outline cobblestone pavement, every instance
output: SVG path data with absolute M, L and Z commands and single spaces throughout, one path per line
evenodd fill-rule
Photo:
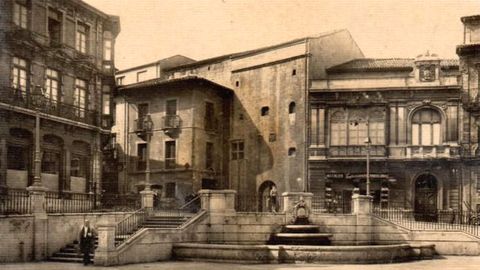
M 299 270 L 312 270 L 316 269 L 325 270 L 396 270 L 400 269 L 415 270 L 419 269 L 424 270 L 471 270 L 480 268 L 480 256 L 473 256 L 469 257 L 463 256 L 450 256 L 432 260 L 419 261 L 404 263 L 365 265 L 349 265 L 315 264 L 273 264 L 265 265 L 249 264 L 251 265 L 217 263 L 195 262 L 161 262 L 155 263 L 135 264 L 116 267 L 107 267 L 85 266 L 79 264 L 48 262 L 18 264 L 0 264 L 0 269 L 5 270 L 78 270 L 82 269 L 109 270 L 125 270 L 144 269 L 153 270 L 157 269 L 176 270 L 183 270 L 187 269 L 196 270 L 232 270 L 236 269 L 245 270 L 288 270 L 292 269 Z

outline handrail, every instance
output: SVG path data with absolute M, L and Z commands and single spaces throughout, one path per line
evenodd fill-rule
M 151 212 L 151 210 L 146 208 L 141 208 L 122 220 L 116 225 L 115 232 L 115 246 L 118 246 L 133 236 L 136 232 L 142 225 L 145 220 L 147 219 Z
M 190 207 L 195 203 L 200 200 L 200 196 L 199 195 L 195 195 L 197 196 L 194 196 L 191 200 L 187 202 L 183 205 L 179 207 L 179 210 L 184 210 Z

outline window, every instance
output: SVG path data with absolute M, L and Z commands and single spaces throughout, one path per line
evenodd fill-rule
M 295 156 L 296 154 L 296 148 L 294 147 L 292 147 L 288 149 L 288 156 Z
M 146 70 L 142 71 L 137 72 L 137 82 L 139 82 L 145 80 L 145 79 L 147 72 Z
M 110 97 L 110 86 L 106 85 L 104 85 L 102 91 L 103 89 L 102 98 L 102 113 L 105 115 L 109 115 L 111 114 Z
M 240 86 L 240 82 L 237 80 L 235 83 L 236 87 L 239 87 Z
M 76 50 L 82 53 L 87 53 L 88 50 L 87 45 L 87 38 L 89 34 L 89 27 L 86 25 L 82 23 L 78 23 L 77 25 L 76 38 Z
M 27 61 L 24 59 L 16 57 L 13 57 L 12 74 L 12 88 L 16 89 L 21 95 L 21 96 L 25 97 L 27 89 L 28 78 L 27 67 Z
M 112 59 L 112 40 L 110 39 L 105 39 L 104 42 L 104 55 L 103 59 L 106 61 L 111 61 Z
M 70 163 L 71 165 L 71 176 L 76 177 L 86 177 L 87 167 L 88 162 L 86 158 L 85 157 L 73 155 Z
M 167 100 L 166 103 L 166 115 L 176 115 L 177 113 L 177 100 Z
M 214 163 L 214 147 L 213 143 L 209 142 L 207 142 L 206 145 L 206 169 L 213 169 Z
M 261 108 L 261 116 L 267 116 L 269 113 L 269 107 L 267 106 L 265 106 Z
M 137 169 L 138 171 L 142 171 L 146 169 L 146 158 L 147 144 L 145 143 L 140 143 L 138 144 L 137 145 Z
M 42 160 L 41 169 L 43 173 L 52 174 L 58 174 L 60 169 L 60 154 L 56 152 L 46 151 L 43 154 Z
M 244 159 L 244 142 L 242 141 L 235 141 L 230 145 L 232 146 L 231 150 L 232 156 L 232 160 L 237 160 Z
M 439 145 L 441 141 L 441 119 L 440 115 L 437 111 L 433 109 L 428 108 L 426 109 L 422 109 L 418 111 L 413 115 L 412 120 L 412 145 Z
M 74 101 L 74 105 L 77 109 L 75 114 L 79 117 L 85 117 L 86 99 L 86 80 L 76 79 L 75 82 Z
M 296 69 L 293 69 L 292 72 L 292 76 L 295 76 L 296 74 Z
M 45 96 L 47 99 L 51 104 L 55 104 L 57 101 L 58 96 L 59 92 L 59 76 L 58 72 L 52 69 L 47 68 L 46 71 L 45 92 Z
M 62 15 L 60 12 L 50 9 L 48 11 L 48 33 L 51 47 L 52 46 L 53 46 L 61 44 L 62 26 Z
M 215 117 L 214 104 L 211 102 L 206 102 L 205 105 L 205 115 L 204 119 L 205 123 L 205 129 L 208 130 L 214 130 L 215 128 Z
M 176 186 L 176 184 L 174 183 L 167 183 L 166 186 L 166 191 L 165 196 L 168 198 L 175 198 Z
M 296 104 L 295 102 L 291 102 L 289 105 L 289 114 L 294 114 L 296 110 Z
M 20 4 L 15 2 L 14 4 L 13 19 L 14 24 L 22 28 L 27 29 L 28 17 L 28 11 L 26 6 Z
M 354 109 L 348 109 L 344 111 L 337 111 L 332 114 L 330 125 L 330 145 L 334 146 L 347 145 L 352 145 L 365 146 L 365 141 L 369 136 L 373 145 L 381 145 L 385 144 L 385 126 L 384 113 L 380 110 Z M 320 132 L 316 126 L 316 132 Z
M 168 169 L 174 169 L 176 166 L 176 142 L 174 141 L 166 141 L 165 144 L 165 168 Z
M 122 77 L 117 77 L 116 82 L 118 86 L 123 85 L 124 81 L 123 83 L 125 76 L 120 76 Z
M 18 170 L 26 170 L 27 168 L 27 150 L 25 147 L 17 146 L 8 146 L 7 151 L 7 169 Z

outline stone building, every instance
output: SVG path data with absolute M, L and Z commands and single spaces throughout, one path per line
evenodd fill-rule
M 370 191 L 374 198 L 374 203 L 386 206 L 414 208 L 418 210 L 433 211 L 437 209 L 462 208 L 462 181 L 474 181 L 470 177 L 469 170 L 462 161 L 464 152 L 463 135 L 470 133 L 462 120 L 468 117 L 463 109 L 460 97 L 461 87 L 458 81 L 458 60 L 443 60 L 428 53 L 413 59 L 356 59 L 327 69 L 328 78 L 321 80 L 313 80 L 310 89 L 309 161 L 310 189 L 314 194 L 324 198 L 329 202 L 338 201 L 337 207 L 349 208 L 352 192 L 366 193 L 366 158 L 369 151 L 370 181 Z
M 41 184 L 52 191 L 71 192 L 91 192 L 95 184 L 100 188 L 102 180 L 102 166 L 104 160 L 102 151 L 108 144 L 112 122 L 112 90 L 114 90 L 114 51 L 115 39 L 120 30 L 119 18 L 104 13 L 80 0 L 5 0 L 0 3 L 2 14 L 0 20 L 0 186 L 5 187 L 23 189 L 32 184 L 34 173 L 35 150 L 37 136 L 40 149 L 38 164 L 41 170 Z M 35 129 L 37 120 L 40 125 L 39 131 Z
M 326 68 L 364 56 L 346 30 L 339 30 L 313 37 L 302 38 L 271 46 L 243 52 L 225 55 L 163 69 L 162 75 L 158 75 L 158 79 L 167 83 L 172 80 L 179 80 L 193 76 L 199 77 L 228 89 L 233 93 L 227 109 L 229 128 L 225 135 L 223 148 L 230 154 L 216 154 L 215 160 L 221 160 L 224 165 L 221 178 L 214 186 L 238 190 L 240 195 L 239 200 L 240 207 L 246 209 L 259 209 L 265 207 L 265 197 L 272 185 L 276 185 L 280 193 L 287 191 L 302 191 L 307 189 L 307 184 L 305 142 L 307 138 L 306 134 L 308 85 L 310 80 L 324 77 Z M 135 174 L 129 161 L 131 156 L 141 156 L 141 151 L 130 146 L 135 145 L 138 138 L 126 136 L 127 131 L 119 126 L 115 126 L 119 148 L 118 152 L 125 154 L 120 159 L 126 171 L 119 173 L 127 183 L 123 192 L 132 192 L 132 187 L 139 183 L 137 178 L 131 176 Z M 194 155 L 206 156 L 203 145 L 195 146 L 192 140 L 187 140 L 184 146 L 177 140 L 175 149 L 189 149 Z M 121 98 L 116 102 L 117 125 L 127 118 L 129 123 L 133 123 L 135 113 L 125 115 L 121 108 L 123 106 Z M 165 162 L 165 144 L 155 145 L 153 140 L 150 156 L 157 155 L 160 163 Z M 165 99 L 176 98 L 180 107 L 182 97 L 174 91 L 160 91 L 171 96 Z M 203 186 L 198 179 L 192 179 L 189 184 L 194 192 Z M 149 108 L 162 108 L 166 106 L 163 100 L 159 99 L 156 105 L 152 99 Z M 174 173 L 169 171 L 168 182 L 178 182 Z M 225 114 L 216 116 L 219 122 L 227 121 Z M 154 126 L 162 126 L 159 118 L 154 122 Z M 186 159 L 178 165 L 192 164 Z M 199 109 L 202 115 L 203 105 L 196 104 Z M 194 102 L 184 101 L 194 108 Z M 132 108 L 138 108 L 139 104 L 131 104 Z M 128 85 L 126 84 L 118 90 L 123 91 Z M 215 108 L 215 112 L 222 112 L 215 107 Z M 193 164 L 193 167 L 204 165 Z M 133 90 L 131 95 L 137 95 Z M 161 113 L 166 114 L 165 108 Z M 192 98 L 186 95 L 187 100 Z

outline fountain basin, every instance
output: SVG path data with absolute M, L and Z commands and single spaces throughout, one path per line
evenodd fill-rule
M 248 263 L 340 263 L 362 264 L 385 263 L 400 262 L 419 259 L 431 259 L 435 254 L 434 245 L 411 245 L 407 244 L 385 245 L 355 246 L 306 246 L 284 245 L 238 245 L 216 244 L 190 243 L 179 243 L 173 245 L 173 257 L 178 260 L 206 261 L 223 262 Z

